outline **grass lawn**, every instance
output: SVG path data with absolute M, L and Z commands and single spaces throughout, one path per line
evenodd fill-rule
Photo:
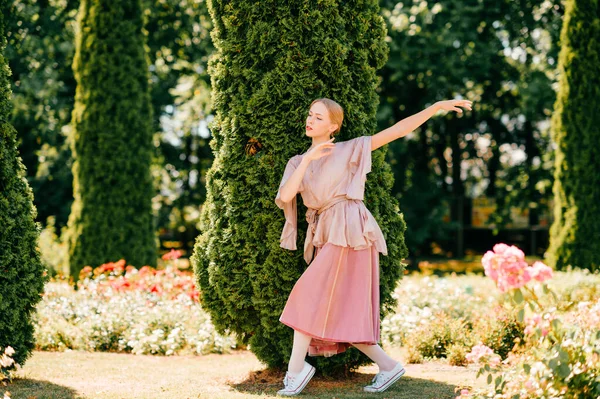
M 230 354 L 214 354 L 203 356 L 180 356 L 166 357 L 94 352 L 36 352 L 16 375 L 14 382 L 4 389 L 10 391 L 12 399 L 85 398 L 119 399 L 124 398 L 164 398 L 175 399 L 196 398 L 223 399 L 280 397 L 275 393 L 283 387 L 282 381 L 284 372 L 268 372 L 250 351 L 236 351 Z M 378 394 L 365 393 L 361 388 L 369 383 L 377 371 L 376 365 L 362 367 L 350 378 L 343 380 L 328 379 L 316 374 L 299 396 L 307 398 L 349 398 L 452 399 L 456 397 L 455 387 L 485 386 L 484 376 L 475 380 L 476 368 L 455 367 L 439 362 L 428 362 L 423 364 L 406 365 L 407 373 L 395 384 L 385 392 Z M 402 361 L 405 357 L 402 348 L 385 348 L 391 356 Z

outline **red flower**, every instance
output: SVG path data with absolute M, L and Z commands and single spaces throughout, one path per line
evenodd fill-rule
M 154 284 L 150 289 L 150 292 L 156 293 L 160 295 L 161 293 L 162 295 L 162 290 L 158 284 Z

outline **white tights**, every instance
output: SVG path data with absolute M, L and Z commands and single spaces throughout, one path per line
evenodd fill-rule
M 303 368 L 305 359 L 311 339 L 311 337 L 296 330 L 294 330 L 294 336 L 292 352 L 288 367 L 289 374 L 297 374 L 301 372 Z M 378 365 L 380 371 L 388 371 L 394 368 L 398 362 L 385 353 L 379 345 L 351 344 L 366 355 Z

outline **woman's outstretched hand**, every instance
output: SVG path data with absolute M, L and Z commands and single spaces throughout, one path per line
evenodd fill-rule
M 460 107 L 464 107 L 468 110 L 472 110 L 472 101 L 466 100 L 443 100 L 436 103 L 439 109 L 442 109 L 448 111 L 455 111 L 462 115 L 463 111 Z
M 325 142 L 319 144 L 310 150 L 305 154 L 304 158 L 310 160 L 310 161 L 318 159 L 331 153 L 331 152 L 335 145 L 332 141 L 336 138 L 332 136 L 332 138 Z

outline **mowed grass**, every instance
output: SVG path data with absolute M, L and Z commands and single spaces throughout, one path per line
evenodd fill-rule
M 199 398 L 222 399 L 255 398 L 277 398 L 276 392 L 283 387 L 284 371 L 268 371 L 251 352 L 243 350 L 221 355 L 160 357 L 98 352 L 35 352 L 22 369 L 17 372 L 12 384 L 4 388 L 0 387 L 0 394 L 8 389 L 13 399 L 82 398 L 120 399 L 125 398 L 167 398 L 172 399 Z M 378 370 L 376 365 L 361 367 L 356 373 L 345 379 L 326 378 L 317 373 L 298 397 L 308 398 L 454 399 L 457 395 L 456 390 L 460 388 L 485 386 L 484 376 L 475 379 L 477 370 L 474 366 L 458 367 L 435 361 L 422 364 L 406 365 L 407 373 L 389 389 L 379 394 L 367 393 L 362 390 L 364 385 L 368 385 Z M 404 357 L 402 348 L 383 348 L 394 358 L 403 361 Z

